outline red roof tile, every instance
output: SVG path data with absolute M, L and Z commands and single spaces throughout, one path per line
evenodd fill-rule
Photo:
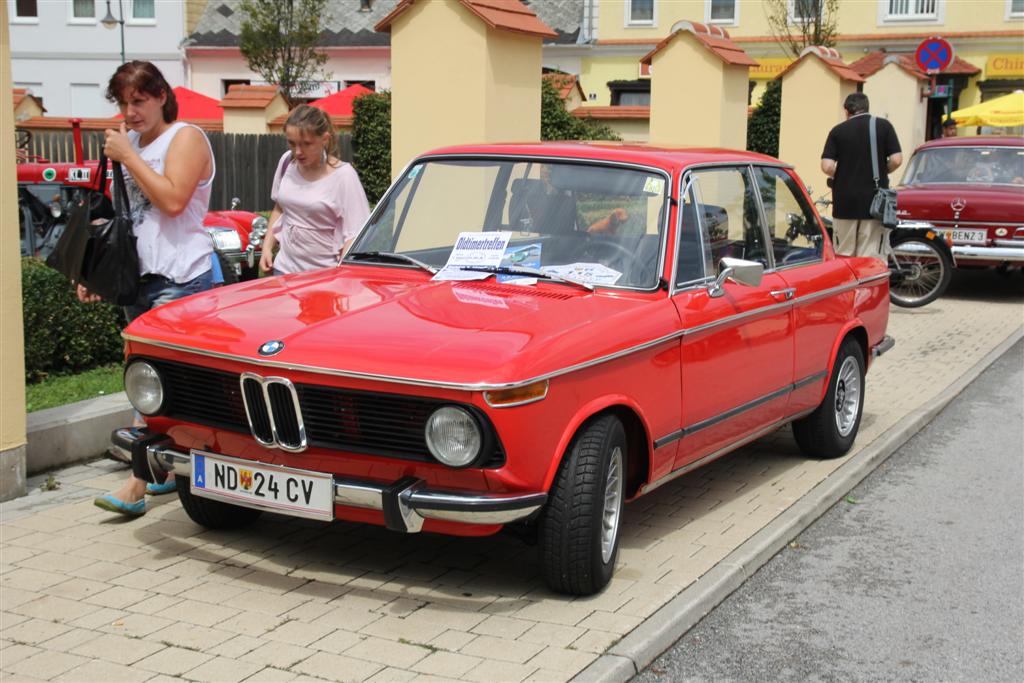
M 491 28 L 529 35 L 551 38 L 555 38 L 559 35 L 539 19 L 531 10 L 518 0 L 458 0 L 464 7 L 477 16 Z M 411 7 L 415 0 L 401 0 L 392 12 L 375 25 L 374 29 L 379 32 L 390 32 L 391 25 L 397 17 Z
M 542 76 L 543 79 L 551 82 L 563 100 L 568 98 L 570 93 L 575 89 L 585 101 L 587 96 L 583 90 L 578 78 L 574 74 L 556 73 L 549 73 Z
M 572 115 L 579 118 L 610 119 L 638 119 L 647 120 L 650 116 L 650 106 L 623 106 L 582 106 L 570 111 Z
M 870 41 L 881 42 L 922 40 L 933 36 L 934 32 L 928 33 L 892 33 L 860 34 L 841 34 L 836 37 L 836 42 L 859 42 Z M 1004 30 L 1000 31 L 982 31 L 944 32 L 943 37 L 951 39 L 990 38 L 1013 37 L 1024 39 L 1024 31 L 1016 30 Z M 596 45 L 630 45 L 643 46 L 655 44 L 655 39 L 600 39 L 596 41 Z M 778 43 L 778 38 L 771 35 L 740 36 L 732 40 L 737 43 Z
M 679 33 L 690 32 L 701 44 L 728 64 L 743 66 L 757 66 L 758 62 L 750 57 L 737 45 L 731 40 L 727 31 L 719 26 L 702 24 L 695 22 L 680 22 L 680 28 L 661 41 L 655 48 L 641 59 L 641 64 L 649 65 L 654 55 L 666 47 Z
M 909 53 L 888 53 L 880 51 L 875 51 L 850 64 L 849 68 L 866 78 L 876 73 L 889 63 L 895 62 L 899 67 L 918 78 L 926 80 L 930 77 L 918 68 L 914 56 Z M 954 57 L 954 62 L 942 74 L 953 75 L 974 75 L 981 72 L 979 68 L 958 57 Z
M 224 108 L 265 108 L 279 92 L 277 86 L 269 85 L 262 86 L 241 84 L 231 86 L 227 94 L 219 104 Z
M 842 79 L 855 82 L 864 82 L 864 78 L 850 68 L 846 63 L 841 60 L 839 52 L 835 49 L 821 46 L 811 46 L 806 48 L 801 52 L 800 57 L 788 66 L 774 78 L 780 79 L 807 58 L 817 58 L 832 71 Z

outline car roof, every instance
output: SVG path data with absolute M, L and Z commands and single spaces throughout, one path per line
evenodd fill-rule
M 753 152 L 715 148 L 694 148 L 644 145 L 633 143 L 599 142 L 531 142 L 464 145 L 445 147 L 432 150 L 420 156 L 447 155 L 506 155 L 530 157 L 561 157 L 569 159 L 598 160 L 658 167 L 669 171 L 678 170 L 697 164 L 716 163 L 756 163 L 789 166 L 773 157 Z
M 1024 146 L 1024 136 L 967 136 L 969 137 L 940 138 L 927 142 L 917 148 L 919 150 L 941 147 L 960 147 L 1013 146 Z

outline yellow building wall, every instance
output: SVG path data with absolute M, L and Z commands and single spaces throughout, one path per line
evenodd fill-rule
M 487 58 L 487 69 L 484 75 L 484 88 L 486 124 L 485 140 L 490 142 L 507 141 L 538 141 L 540 137 L 542 47 L 541 38 L 488 29 L 486 38 Z M 464 142 L 459 138 L 454 138 L 445 144 Z
M 650 126 L 648 120 L 640 119 L 603 119 L 599 122 L 607 125 L 618 134 L 622 141 L 627 142 L 645 143 L 649 141 L 650 137 Z
M 689 32 L 679 33 L 664 49 L 653 56 L 651 72 L 652 77 L 650 131 L 650 141 L 654 144 L 704 146 L 745 149 L 746 144 L 748 68 L 728 65 L 701 45 Z M 700 93 L 700 106 L 695 106 L 694 93 Z
M 856 91 L 855 83 L 842 80 L 817 58 L 808 57 L 783 77 L 779 147 L 779 158 L 783 161 L 792 164 L 805 184 L 812 187 L 814 199 L 826 192 L 826 176 L 820 171 L 820 161 L 826 138 L 832 127 L 846 119 L 842 105 L 846 96 Z
M 843 0 L 840 4 L 836 22 L 841 34 L 932 33 L 1024 29 L 1024 19 L 1007 19 L 1007 0 L 940 0 L 942 19 L 941 23 L 921 21 L 880 21 L 879 3 L 873 0 Z M 655 0 L 656 26 L 626 26 L 625 21 L 625 0 L 599 0 L 598 27 L 598 40 L 660 40 L 668 34 L 675 23 L 682 20 L 705 22 L 705 0 Z M 738 0 L 738 25 L 722 24 L 732 37 L 759 36 L 770 36 L 764 5 L 760 0 Z
M 264 109 L 225 109 L 223 124 L 225 133 L 244 134 L 265 134 L 269 132 L 268 120 Z
M 25 470 L 26 419 L 24 376 L 24 344 L 22 324 L 22 301 L 18 214 L 16 194 L 16 181 L 12 87 L 9 31 L 3 30 L 0 36 L 0 170 L 0 283 L 0 390 L 0 501 L 25 493 Z M 7 2 L 0 5 L 0 24 L 7 26 Z
M 887 119 L 893 125 L 904 154 L 904 165 L 893 173 L 890 178 L 894 183 L 899 181 L 909 159 L 909 155 L 914 149 L 925 141 L 926 132 L 927 100 L 920 97 L 920 93 L 926 82 L 916 78 L 895 64 L 889 64 L 866 79 L 863 91 L 869 98 L 871 114 Z

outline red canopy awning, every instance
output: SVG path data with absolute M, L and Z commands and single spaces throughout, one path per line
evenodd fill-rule
M 354 99 L 360 96 L 373 93 L 373 91 L 359 84 L 354 84 L 329 96 L 310 102 L 310 105 L 321 109 L 331 116 L 353 116 L 352 104 Z
M 223 109 L 219 105 L 219 100 L 204 95 L 181 86 L 173 88 L 178 105 L 178 119 L 211 119 L 222 120 L 224 115 Z

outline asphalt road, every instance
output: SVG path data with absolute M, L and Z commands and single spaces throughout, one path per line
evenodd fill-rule
M 820 680 L 861 681 L 889 680 L 994 682 L 1024 680 L 1024 342 L 1019 342 L 958 396 L 940 415 L 636 678 L 640 681 L 769 681 Z

